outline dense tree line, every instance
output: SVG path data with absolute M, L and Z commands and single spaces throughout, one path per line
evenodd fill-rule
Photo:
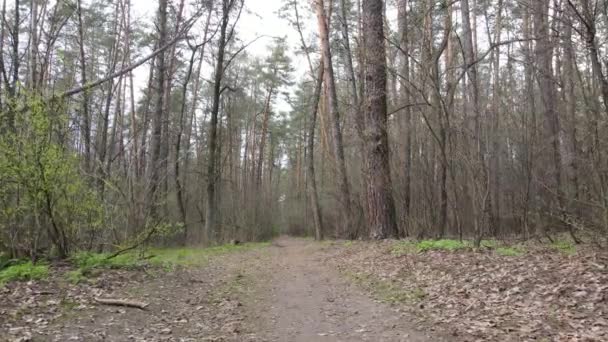
M 232 239 L 263 240 L 281 232 L 343 238 L 436 237 L 493 237 L 550 238 L 557 232 L 566 232 L 576 241 L 604 242 L 608 234 L 608 165 L 604 132 L 608 116 L 608 52 L 604 43 L 608 34 L 607 0 L 456 0 L 283 0 L 280 14 L 300 39 L 295 47 L 282 37 L 270 40 L 265 58 L 247 53 L 251 44 L 266 44 L 261 40 L 245 41 L 239 33 L 239 20 L 256 6 L 243 0 L 159 0 L 153 23 L 134 19 L 131 1 L 3 1 L 0 17 L 0 249 L 12 257 L 36 257 L 48 252 L 64 257 L 79 249 L 105 250 L 127 248 L 145 243 L 215 243 Z M 147 68 L 146 80 L 140 88 L 136 73 Z M 303 76 L 296 73 L 296 60 L 305 64 Z

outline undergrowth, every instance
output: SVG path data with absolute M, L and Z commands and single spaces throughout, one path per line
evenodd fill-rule
M 556 240 L 551 244 L 551 248 L 560 252 L 567 255 L 572 255 L 576 254 L 576 247 L 573 242 L 566 240 Z
M 237 245 L 229 244 L 214 247 L 204 248 L 186 248 L 150 249 L 142 253 L 142 251 L 136 251 L 125 253 L 109 259 L 110 254 L 102 253 L 81 252 L 72 256 L 71 260 L 77 269 L 67 273 L 66 278 L 73 283 L 78 283 L 92 276 L 105 269 L 134 269 L 147 266 L 152 266 L 161 267 L 169 270 L 179 266 L 201 266 L 208 262 L 211 257 L 239 251 L 245 251 L 270 245 L 267 243 L 246 243 Z
M 503 256 L 520 256 L 525 254 L 525 250 L 524 250 L 520 247 L 499 247 L 497 248 L 496 249 L 496 254 Z
M 469 248 L 469 244 L 463 241 L 444 239 L 439 240 L 424 240 L 417 243 L 416 247 L 419 252 L 424 252 L 432 250 L 443 250 L 452 251 L 464 249 Z
M 441 240 L 404 241 L 400 241 L 394 244 L 391 249 L 391 254 L 398 256 L 414 253 L 422 253 L 430 251 L 457 251 L 474 250 L 474 242 L 469 240 L 439 239 Z M 495 250 L 496 254 L 503 256 L 516 256 L 523 255 L 526 251 L 520 246 L 507 246 L 496 240 L 483 240 L 480 244 L 482 250 Z
M 34 264 L 31 262 L 25 262 L 10 266 L 0 271 L 0 286 L 2 286 L 8 282 L 11 281 L 38 280 L 47 278 L 49 273 L 49 268 L 47 264 L 37 263 L 39 264 Z
M 167 267 L 180 266 L 201 266 L 208 262 L 211 257 L 235 252 L 251 250 L 268 246 L 271 244 L 267 242 L 263 242 L 259 243 L 247 243 L 235 245 L 229 244 L 206 248 L 187 248 L 165 249 L 152 249 L 148 252 L 151 256 L 149 259 L 150 264 Z

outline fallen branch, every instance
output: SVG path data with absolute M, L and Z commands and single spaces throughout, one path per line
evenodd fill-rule
M 121 299 L 101 298 L 97 297 L 93 299 L 99 304 L 115 306 L 121 306 L 137 308 L 142 310 L 146 310 L 146 307 L 150 304 L 141 302 Z
M 142 244 L 146 242 L 153 236 L 157 229 L 158 228 L 154 227 L 149 230 L 149 231 L 144 238 L 139 241 L 136 242 L 130 246 L 119 250 L 110 255 L 105 260 L 109 260 L 114 258 L 124 253 L 132 250 L 137 248 L 138 247 Z

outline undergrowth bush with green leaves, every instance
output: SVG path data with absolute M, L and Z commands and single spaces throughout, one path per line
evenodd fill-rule
M 102 226 L 102 215 L 101 206 L 92 186 L 80 173 L 79 156 L 65 145 L 65 137 L 70 126 L 69 119 L 61 103 L 50 103 L 34 94 L 22 94 L 19 101 L 6 106 L 5 111 L 0 112 L 0 121 L 4 122 L 6 118 L 13 117 L 11 128 L 4 129 L 0 137 L 0 198 L 4 199 L 0 204 L 0 240 L 11 241 L 11 246 L 4 246 L 12 253 L 11 257 L 38 257 L 39 251 L 35 248 L 14 248 L 18 246 L 40 246 L 38 242 L 46 241 L 56 255 L 65 258 L 73 249 L 73 244 L 84 230 L 94 229 Z M 8 226 L 21 227 L 8 238 Z
M 433 250 L 443 250 L 452 251 L 465 249 L 471 247 L 467 243 L 460 241 L 456 240 L 444 239 L 439 240 L 424 240 L 417 243 L 416 247 L 419 252 L 423 252 Z
M 2 286 L 6 283 L 10 281 L 38 280 L 47 278 L 49 273 L 49 268 L 47 264 L 37 263 L 39 264 L 34 264 L 30 261 L 16 264 L 8 267 L 0 271 L 0 286 Z

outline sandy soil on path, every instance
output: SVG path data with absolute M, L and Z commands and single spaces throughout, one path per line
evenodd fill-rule
M 261 268 L 250 270 L 253 274 L 267 270 L 271 272 L 257 274 L 263 283 L 258 295 L 248 307 L 258 312 L 258 327 L 263 330 L 256 333 L 259 338 L 270 341 L 440 341 L 444 339 L 429 336 L 414 329 L 410 320 L 396 308 L 373 300 L 340 276 L 337 271 L 324 265 L 323 260 L 322 245 L 309 240 L 286 238 L 281 238 L 275 242 Z

